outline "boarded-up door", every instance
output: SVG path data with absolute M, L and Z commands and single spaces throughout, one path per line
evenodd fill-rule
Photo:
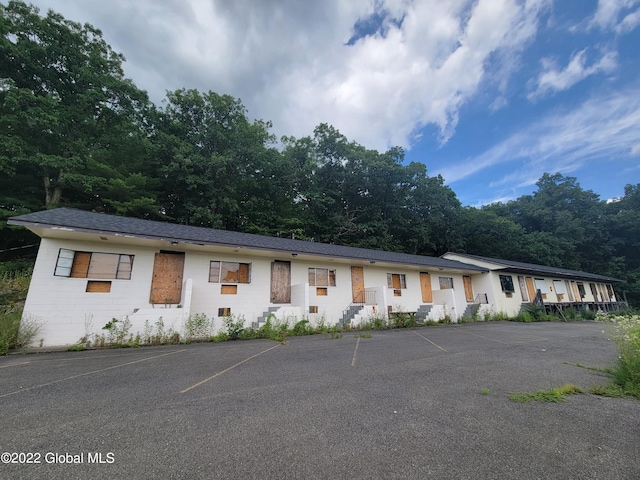
M 279 261 L 277 260 L 271 263 L 271 303 L 278 304 L 286 304 L 291 302 L 291 287 L 290 283 L 291 279 L 291 265 L 289 261 Z
M 536 296 L 536 289 L 535 289 L 533 281 L 531 277 L 526 277 L 526 279 L 525 279 L 528 292 L 530 301 L 534 301 L 533 300 Z
M 365 303 L 365 295 L 364 278 L 363 267 L 359 266 L 352 266 L 351 269 L 352 293 L 353 303 Z
M 464 285 L 464 296 L 467 300 L 467 302 L 473 302 L 473 289 L 471 286 L 471 277 L 468 275 L 463 275 L 462 278 L 462 282 Z
M 430 274 L 426 272 L 420 272 L 420 282 L 422 294 L 422 302 L 427 303 L 433 303 L 432 288 Z
M 155 254 L 152 282 L 151 286 L 150 303 L 155 304 L 179 304 L 181 300 L 185 254 L 181 252 L 161 252 Z

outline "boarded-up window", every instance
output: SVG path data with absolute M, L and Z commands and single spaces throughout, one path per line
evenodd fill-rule
M 309 306 L 309 313 L 313 313 L 314 314 L 318 313 L 318 306 Z
M 246 263 L 218 261 L 211 261 L 210 265 L 209 282 L 214 283 L 250 283 L 250 264 Z
M 82 252 L 65 249 L 60 249 L 55 271 L 53 275 L 66 277 L 79 278 L 114 279 L 121 279 L 130 280 L 134 255 L 129 255 L 106 253 Z
M 553 280 L 553 284 L 556 294 L 558 301 L 564 301 L 564 298 L 566 294 L 565 285 L 564 287 L 564 282 L 559 280 Z
M 237 294 L 237 285 L 221 285 L 221 294 L 230 294 L 234 295 Z
M 586 295 L 586 291 L 583 283 L 579 282 L 577 284 L 578 291 L 580 298 L 580 299 L 584 299 Z
M 111 281 L 87 281 L 86 292 L 93 293 L 109 293 L 111 289 Z
M 336 286 L 336 272 L 335 270 L 320 268 L 308 268 L 308 278 L 310 286 Z
M 525 303 L 529 301 L 529 297 L 526 285 L 525 278 L 522 276 L 518 276 L 518 280 L 519 286 L 521 293 L 522 299 Z
M 218 308 L 218 315 L 219 317 L 230 316 L 231 314 L 231 308 L 229 307 Z
M 316 295 L 319 296 L 326 296 L 328 295 L 328 291 L 326 287 L 320 287 L 316 288 Z
M 548 288 L 545 280 L 543 279 L 536 279 L 538 278 L 534 279 L 536 289 L 541 291 L 542 297 L 544 299 L 548 298 L 547 297 Z
M 564 281 L 565 285 L 565 289 L 567 293 L 569 301 L 572 302 L 574 302 L 574 297 L 573 290 L 572 290 L 570 282 L 567 280 Z
M 451 289 L 453 289 L 453 278 L 451 277 L 439 277 L 439 286 L 440 290 Z
M 611 284 L 607 284 L 606 287 L 609 301 L 614 301 L 614 292 Z
M 406 278 L 405 274 L 396 274 L 388 273 L 387 276 L 388 287 L 395 289 L 406 289 Z

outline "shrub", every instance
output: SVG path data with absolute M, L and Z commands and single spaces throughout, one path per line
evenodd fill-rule
M 289 333 L 289 335 L 294 336 L 300 336 L 311 335 L 315 333 L 314 328 L 310 326 L 309 320 L 303 319 L 294 324 L 292 328 Z
M 22 302 L 26 299 L 31 277 L 31 272 L 28 270 L 23 270 L 19 271 L 3 271 L 0 275 L 0 305 L 11 305 Z
M 244 329 L 245 318 L 241 315 L 237 318 L 232 315 L 229 315 L 224 318 L 223 322 L 226 328 L 226 332 L 230 340 L 234 340 L 239 339 Z
M 586 309 L 582 309 L 584 310 L 581 310 L 580 317 L 584 320 L 595 320 L 597 315 L 593 310 Z
M 0 306 L 0 355 L 5 355 L 11 349 L 19 348 L 31 345 L 41 326 L 41 323 L 33 319 L 27 317 L 23 317 L 23 309 L 14 305 Z
M 213 329 L 213 319 L 209 319 L 205 313 L 198 313 L 190 316 L 185 323 L 185 336 L 187 340 L 205 338 L 211 336 Z
M 613 382 L 628 395 L 633 396 L 640 399 L 640 315 L 628 315 L 604 314 L 599 312 L 596 320 L 612 322 L 614 325 L 612 336 L 612 340 L 616 343 L 619 351 L 619 357 L 616 365 L 612 370 Z

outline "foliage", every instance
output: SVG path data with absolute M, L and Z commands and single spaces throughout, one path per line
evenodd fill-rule
M 230 340 L 235 340 L 239 339 L 241 335 L 244 330 L 244 325 L 245 321 L 244 316 L 237 317 L 231 315 L 224 317 L 223 322 L 227 332 L 225 332 Z
M 0 274 L 0 355 L 4 355 L 11 349 L 19 348 L 30 345 L 34 340 L 41 326 L 40 321 L 24 316 L 21 305 L 26 298 L 29 286 L 31 275 L 30 271 L 16 271 L 6 270 Z
M 214 324 L 213 319 L 209 319 L 205 313 L 198 313 L 190 316 L 185 323 L 184 332 L 185 340 L 202 339 L 212 336 Z
M 609 314 L 599 313 L 597 317 L 597 321 L 610 322 L 613 324 L 613 329 L 612 338 L 619 350 L 619 357 L 616 365 L 611 371 L 615 387 L 610 387 L 607 391 L 620 392 L 640 399 L 640 315 L 636 314 Z
M 34 319 L 24 318 L 22 308 L 15 306 L 4 305 L 6 306 L 0 306 L 0 355 L 5 355 L 10 350 L 25 347 L 31 345 L 41 327 L 42 323 Z
M 30 271 L 20 271 L 14 272 L 8 271 L 6 272 L 0 273 L 0 305 L 13 305 L 24 301 L 26 298 L 31 278 L 31 274 Z
M 526 403 L 534 401 L 547 402 L 561 402 L 566 400 L 566 395 L 582 393 L 582 389 L 572 384 L 565 384 L 564 386 L 555 388 L 548 390 L 541 390 L 529 393 L 514 393 L 510 394 L 509 399 L 512 401 L 522 403 Z

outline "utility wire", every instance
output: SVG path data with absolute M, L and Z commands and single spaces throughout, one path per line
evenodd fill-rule
M 40 244 L 31 244 L 31 245 L 16 247 L 0 250 L 0 253 L 22 249 L 38 246 Z

